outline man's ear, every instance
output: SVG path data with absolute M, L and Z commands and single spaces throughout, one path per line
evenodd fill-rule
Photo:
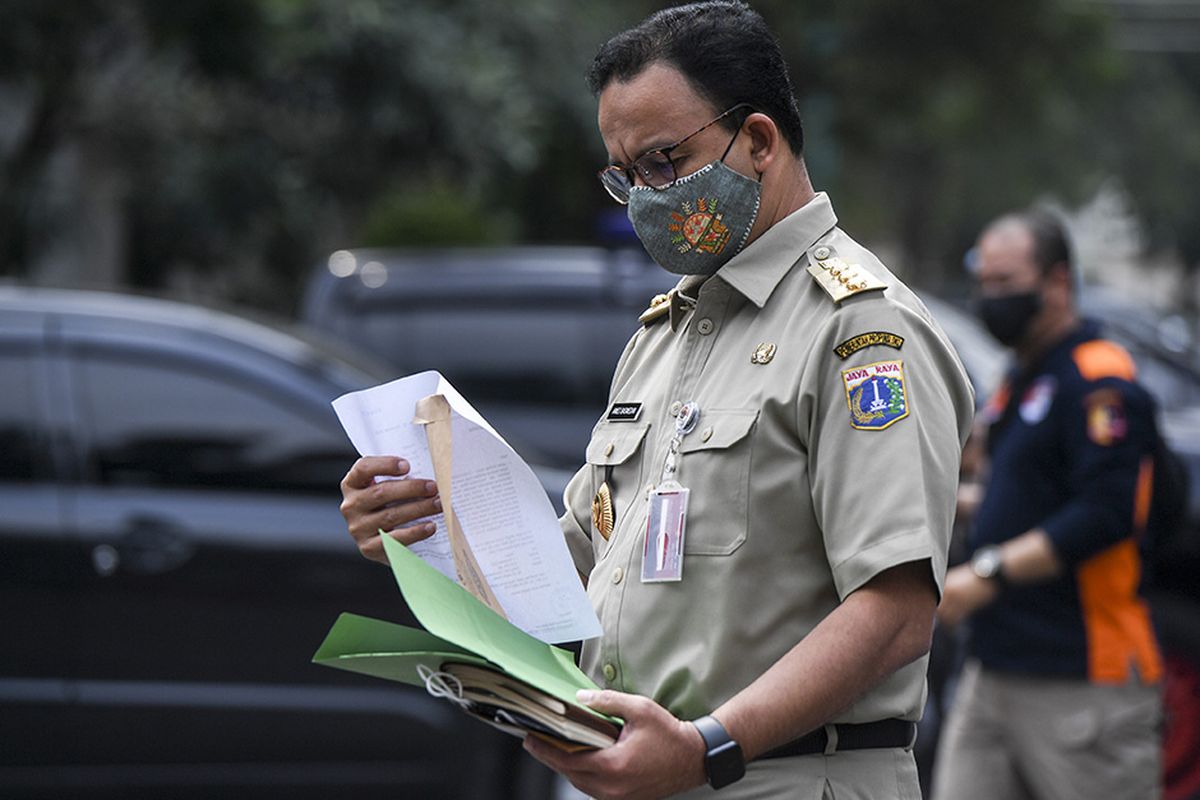
M 1045 275 L 1044 284 L 1059 300 L 1055 301 L 1061 303 L 1066 307 L 1072 307 L 1075 302 L 1075 288 L 1073 284 L 1072 270 L 1067 262 L 1059 262 L 1050 267 Z
M 754 112 L 748 116 L 743 125 L 751 140 L 751 157 L 754 168 L 759 174 L 763 173 L 779 154 L 779 149 L 784 143 L 783 137 L 774 120 L 767 115 L 760 112 Z
M 1054 286 L 1063 288 L 1069 292 L 1072 288 L 1072 272 L 1069 264 L 1064 261 L 1060 261 L 1051 266 L 1047 273 L 1047 278 Z

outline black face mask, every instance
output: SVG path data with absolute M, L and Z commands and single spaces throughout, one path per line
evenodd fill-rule
M 978 298 L 978 313 L 989 333 L 1002 344 L 1008 347 L 1018 344 L 1028 331 L 1030 324 L 1042 307 L 1042 296 L 1039 290 L 1026 292 Z

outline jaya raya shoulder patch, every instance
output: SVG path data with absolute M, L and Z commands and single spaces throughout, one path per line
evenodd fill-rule
M 845 388 L 850 414 L 850 423 L 853 428 L 863 430 L 881 430 L 906 417 L 909 413 L 902 360 L 890 360 L 842 370 L 841 374 Z

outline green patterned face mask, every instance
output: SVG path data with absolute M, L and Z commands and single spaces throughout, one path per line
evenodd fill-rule
M 640 186 L 630 189 L 628 214 L 635 231 L 649 255 L 666 270 L 679 275 L 712 275 L 744 247 L 759 211 L 761 183 L 744 176 L 717 160 L 662 189 Z

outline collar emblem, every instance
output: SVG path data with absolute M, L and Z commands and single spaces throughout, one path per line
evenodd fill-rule
M 750 360 L 752 364 L 763 365 L 770 363 L 774 357 L 777 349 L 776 344 L 772 343 L 760 343 L 752 355 Z

